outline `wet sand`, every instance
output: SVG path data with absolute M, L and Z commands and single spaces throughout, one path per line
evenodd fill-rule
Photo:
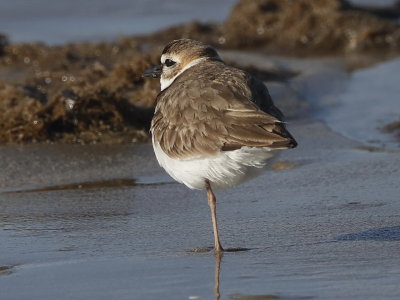
M 250 251 L 226 253 L 222 258 L 220 278 L 221 299 L 235 299 L 229 295 L 274 295 L 286 299 L 394 299 L 399 297 L 398 283 L 400 278 L 397 253 L 400 241 L 398 186 L 400 153 L 372 152 L 358 149 L 359 144 L 335 134 L 319 122 L 304 120 L 290 127 L 303 143 L 298 150 L 282 153 L 279 159 L 292 162 L 297 166 L 292 169 L 270 172 L 240 187 L 218 193 L 221 234 L 225 247 L 249 247 Z M 121 187 L 78 188 L 74 190 L 54 189 L 1 194 L 1 265 L 12 267 L 0 279 L 1 299 L 92 299 L 188 299 L 193 295 L 206 300 L 213 297 L 215 261 L 212 253 L 191 253 L 191 249 L 211 247 L 212 237 L 208 207 L 203 193 L 189 190 L 171 181 L 156 165 L 149 145 L 144 145 L 146 156 L 147 184 Z M 100 173 L 107 169 L 101 161 L 102 155 L 93 150 L 93 156 L 101 162 L 90 167 Z M 134 165 L 135 150 L 126 151 L 126 164 Z M 116 176 L 125 177 L 123 169 Z M 159 179 L 152 183 L 151 177 Z
M 342 83 L 351 80 L 346 72 L 346 65 L 335 59 L 315 60 L 268 58 L 256 54 L 231 52 L 223 54 L 239 60 L 254 61 L 261 68 L 278 66 L 295 70 L 305 68 L 303 73 L 286 81 L 272 83 L 270 88 L 278 106 L 284 107 L 289 116 L 289 126 L 299 143 L 299 148 L 278 154 L 276 166 L 261 176 L 236 188 L 217 192 L 219 221 L 223 245 L 228 248 L 246 248 L 250 250 L 225 253 L 220 260 L 209 252 L 194 252 L 212 247 L 212 232 L 208 206 L 203 192 L 190 190 L 169 178 L 158 166 L 150 144 L 124 145 L 41 145 L 1 146 L 0 175 L 0 299 L 214 299 L 277 299 L 399 299 L 400 268 L 398 262 L 398 251 L 400 244 L 399 203 L 400 153 L 399 148 L 370 147 L 367 140 L 356 140 L 334 131 L 324 123 L 323 113 L 343 91 Z
M 397 4 L 384 9 L 393 12 L 391 16 L 383 14 L 382 7 L 376 9 L 357 6 L 345 0 L 300 0 L 296 1 L 282 0 L 241 0 L 233 7 L 226 20 L 222 20 L 227 13 L 227 6 L 233 3 L 227 0 L 221 4 L 221 10 L 213 6 L 216 12 L 211 19 L 220 19 L 217 23 L 203 22 L 186 23 L 167 28 L 171 23 L 161 17 L 156 23 L 156 28 L 164 28 L 151 34 L 118 38 L 114 35 L 112 41 L 102 42 L 78 42 L 62 45 L 50 46 L 43 43 L 13 43 L 0 33 L 0 143 L 20 144 L 29 143 L 72 143 L 81 144 L 145 142 L 149 140 L 148 129 L 159 87 L 157 80 L 142 79 L 143 70 L 158 63 L 161 50 L 166 43 L 178 38 L 193 38 L 209 43 L 219 49 L 254 50 L 271 55 L 286 55 L 308 57 L 334 55 L 350 62 L 347 68 L 353 69 L 399 56 L 400 50 L 400 27 L 397 20 L 400 15 Z M 166 17 L 181 16 L 193 9 L 194 2 L 175 7 L 169 2 L 157 8 L 166 12 Z M 300 73 L 278 68 L 273 80 L 283 81 Z M 269 69 L 261 71 L 256 65 L 242 64 L 248 71 L 265 80 L 272 80 L 264 77 Z M 157 18 L 145 15 L 150 9 L 148 1 L 136 6 L 127 6 L 138 15 L 142 7 L 145 19 Z M 143 34 L 151 30 L 151 26 L 141 23 L 141 16 L 131 22 L 143 30 Z M 120 3 L 114 6 L 117 16 L 124 4 Z M 58 14 L 57 7 L 48 13 L 54 17 Z M 78 35 L 83 30 L 70 29 Z M 9 15 L 19 14 L 12 8 Z M 15 6 L 1 4 L 9 9 Z M 104 7 L 100 5 L 96 8 L 101 11 Z M 43 12 L 33 11 L 34 16 Z M 44 22 L 48 18 L 38 18 Z M 232 60 L 228 64 L 237 64 Z M 356 56 L 358 61 L 351 61 Z

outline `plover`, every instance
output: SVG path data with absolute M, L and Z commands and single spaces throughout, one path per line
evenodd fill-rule
M 144 72 L 143 76 L 148 77 L 160 78 L 161 90 L 157 97 L 155 112 L 151 124 L 152 141 L 155 154 L 160 165 L 177 181 L 192 189 L 206 189 L 211 213 L 214 237 L 214 250 L 218 252 L 223 251 L 219 237 L 216 213 L 216 198 L 212 189 L 230 187 L 243 182 L 261 173 L 272 155 L 271 150 L 294 148 L 297 144 L 282 122 L 283 115 L 274 104 L 264 83 L 242 70 L 226 65 L 213 47 L 198 41 L 187 39 L 179 39 L 171 42 L 165 46 L 161 56 L 161 64 Z

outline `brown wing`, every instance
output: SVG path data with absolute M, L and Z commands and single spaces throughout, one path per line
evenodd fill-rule
M 190 73 L 185 76 L 181 76 L 167 89 L 159 94 L 155 115 L 152 122 L 152 133 L 162 148 L 170 157 L 179 158 L 186 158 L 210 155 L 214 155 L 221 151 L 231 151 L 245 146 L 258 147 L 268 147 L 272 149 L 281 149 L 295 147 L 296 143 L 280 119 L 281 112 L 274 106 L 265 87 L 255 91 L 253 84 L 259 83 L 245 73 L 236 69 L 227 68 L 221 73 L 217 73 L 212 64 L 201 70 L 196 71 L 201 75 L 191 79 Z M 271 113 L 263 112 L 253 101 L 257 99 L 254 93 L 258 93 L 257 97 L 261 97 L 264 92 L 267 102 L 265 109 Z

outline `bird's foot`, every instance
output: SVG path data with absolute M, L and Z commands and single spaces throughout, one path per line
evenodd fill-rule
M 214 247 L 214 252 L 217 253 L 221 253 L 225 251 L 221 245 L 222 244 L 217 243 L 219 244 L 215 244 Z

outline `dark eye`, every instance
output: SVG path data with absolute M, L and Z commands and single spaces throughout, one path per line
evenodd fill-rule
M 166 59 L 164 64 L 168 67 L 169 67 L 173 66 L 176 62 L 170 59 Z

